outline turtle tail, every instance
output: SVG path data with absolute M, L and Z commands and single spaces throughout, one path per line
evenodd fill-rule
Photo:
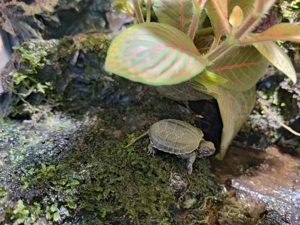
M 130 142 L 129 144 L 124 147 L 124 148 L 128 148 L 129 147 L 137 141 L 142 138 L 146 136 L 147 136 L 149 131 L 147 131 L 135 139 Z

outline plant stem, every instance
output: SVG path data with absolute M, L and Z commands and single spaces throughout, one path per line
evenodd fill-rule
M 146 23 L 150 23 L 151 21 L 151 0 L 147 0 L 146 16 Z
M 245 20 L 242 24 L 234 34 L 234 37 L 235 35 L 236 39 L 241 40 L 249 34 L 258 24 L 261 20 L 264 15 L 264 12 L 267 12 L 269 9 L 273 4 L 275 0 L 266 0 L 268 1 L 262 0 L 256 0 L 254 6 L 254 7 L 251 12 L 245 19 Z
M 218 46 L 221 39 L 219 35 L 215 37 L 212 44 L 210 48 L 210 52 L 211 51 L 217 48 L 217 46 Z
M 136 17 L 138 21 L 138 23 L 143 23 L 145 22 L 143 17 L 139 3 L 139 1 L 137 0 L 133 0 L 133 4 L 135 12 Z
M 205 28 L 200 29 L 202 30 L 197 30 L 196 33 L 196 35 L 200 35 L 205 36 L 206 35 L 213 34 L 213 28 L 212 27 L 209 27 Z
M 234 35 L 237 40 L 241 40 L 241 39 L 249 34 L 257 25 L 260 21 L 261 19 L 255 12 L 253 13 L 252 13 L 246 18 L 244 23 L 240 26 Z

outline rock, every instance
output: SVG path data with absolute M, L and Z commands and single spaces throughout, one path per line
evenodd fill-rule
M 235 198 L 236 202 L 227 200 L 228 205 L 232 204 L 240 207 L 238 212 L 243 215 L 243 211 L 248 213 L 248 216 L 253 217 L 260 224 L 286 224 L 293 225 L 300 224 L 300 181 L 299 177 L 300 173 L 300 159 L 287 154 L 281 153 L 277 147 L 270 147 L 264 152 L 256 154 L 252 151 L 245 153 L 245 157 L 235 157 L 237 152 L 241 150 L 237 148 L 232 148 L 230 154 L 226 156 L 225 162 L 219 163 L 219 166 L 215 166 L 215 170 L 221 173 L 217 174 L 219 180 L 226 183 L 227 190 L 229 198 Z M 220 172 L 224 166 L 232 167 L 225 172 Z

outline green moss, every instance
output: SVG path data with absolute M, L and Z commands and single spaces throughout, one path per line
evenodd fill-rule
M 81 220 L 83 224 L 110 224 L 115 223 L 130 224 L 134 223 L 145 224 L 168 224 L 181 219 L 173 216 L 174 210 L 185 210 L 187 202 L 180 201 L 170 188 L 170 177 L 175 172 L 181 174 L 182 178 L 189 183 L 189 192 L 196 193 L 202 197 L 215 195 L 219 190 L 212 181 L 209 169 L 209 162 L 205 159 L 200 159 L 195 162 L 193 176 L 188 177 L 185 166 L 186 161 L 169 154 L 159 153 L 154 157 L 147 155 L 146 148 L 149 140 L 146 138 L 127 149 L 122 148 L 137 134 L 130 135 L 124 134 L 119 139 L 114 137 L 114 131 L 120 129 L 124 121 L 116 119 L 120 112 L 116 114 L 115 110 L 107 110 L 97 116 L 102 119 L 94 121 L 92 125 L 78 133 L 78 138 L 68 138 L 68 142 L 74 144 L 72 148 L 60 147 L 53 138 L 46 142 L 53 143 L 46 157 L 43 147 L 36 146 L 36 148 L 27 149 L 26 156 L 17 166 L 4 172 L 0 177 L 7 177 L 0 182 L 5 185 L 0 190 L 2 194 L 0 206 L 5 212 L 1 215 L 6 221 L 16 221 L 23 218 L 23 224 L 32 224 L 36 221 L 42 219 L 55 224 L 63 224 L 72 223 L 76 220 Z M 18 199 L 23 201 L 23 210 L 16 214 L 12 213 L 18 206 Z M 197 208 L 203 205 L 197 196 L 197 200 L 190 210 L 197 212 Z M 130 108 L 130 111 L 139 111 L 140 107 Z M 151 108 L 151 104 L 146 104 L 145 108 Z M 27 219 L 22 215 L 27 212 Z M 165 111 L 164 106 L 159 106 Z M 125 131 L 126 127 L 121 130 Z
M 79 159 L 84 161 L 89 169 L 87 172 L 86 167 L 79 168 L 79 173 L 83 174 L 85 185 L 80 186 L 77 190 L 80 195 L 81 200 L 78 207 L 85 210 L 90 211 L 97 215 L 100 220 L 109 219 L 114 213 L 118 214 L 123 213 L 129 217 L 142 219 L 154 217 L 160 220 L 169 217 L 169 205 L 174 202 L 174 197 L 168 186 L 169 175 L 171 168 L 170 166 L 161 168 L 157 165 L 164 165 L 162 159 L 158 157 L 150 158 L 141 151 L 137 151 L 132 148 L 128 149 L 123 149 L 121 143 L 116 141 L 107 142 L 105 137 L 107 133 L 98 131 L 101 129 L 107 129 L 108 124 L 99 123 L 95 128 L 95 132 L 84 137 L 84 144 L 76 147 L 77 159 L 73 162 L 71 168 L 77 164 Z M 94 142 L 94 145 L 91 149 L 90 142 Z M 71 159 L 74 160 L 74 154 Z M 95 144 L 94 140 L 98 140 Z
M 60 41 L 58 46 L 57 47 L 59 51 L 57 53 L 57 57 L 60 57 L 74 54 L 77 51 L 81 50 L 86 52 L 87 51 L 95 52 L 97 55 L 100 63 L 104 63 L 107 53 L 107 51 L 111 42 L 111 39 L 100 33 L 94 33 L 86 35 L 80 34 L 73 37 L 65 37 Z
M 82 102 L 78 102 L 68 93 L 64 92 L 68 90 L 75 90 L 72 88 L 68 89 L 67 87 L 70 81 L 77 89 L 81 89 L 76 84 L 78 78 L 74 78 L 73 73 L 81 77 L 79 82 L 83 80 L 89 84 L 85 86 L 88 90 L 85 91 L 86 95 L 93 93 L 99 102 L 99 93 L 94 93 L 99 91 L 99 87 L 107 83 L 107 78 L 105 81 L 105 73 L 103 69 L 100 65 L 104 64 L 106 55 L 111 39 L 102 34 L 96 33 L 85 35 L 81 34 L 71 37 L 66 37 L 61 40 L 32 40 L 14 48 L 16 52 L 14 57 L 21 58 L 16 60 L 20 63 L 17 70 L 11 71 L 10 74 L 14 81 L 13 85 L 10 87 L 13 93 L 18 96 L 22 104 L 17 101 L 13 110 L 12 115 L 27 114 L 32 115 L 41 111 L 40 108 L 45 103 L 51 102 L 54 107 L 60 104 L 63 109 L 65 102 L 69 102 L 71 97 L 73 100 L 73 104 L 82 105 Z M 88 60 L 92 61 L 93 66 L 83 61 L 78 60 L 79 53 L 87 55 Z M 89 76 L 92 71 L 94 76 Z M 90 99 L 94 97 L 84 96 Z M 68 104 L 67 108 L 70 108 Z
M 288 1 L 284 0 L 280 0 L 280 2 L 279 3 L 282 9 L 283 13 L 283 17 L 284 17 L 291 20 L 292 21 L 296 22 L 299 21 L 299 13 L 300 1 L 298 0 Z

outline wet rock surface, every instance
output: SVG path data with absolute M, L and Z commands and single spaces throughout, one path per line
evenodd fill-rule
M 249 216 L 249 224 L 292 224 L 293 225 L 300 224 L 299 197 L 300 184 L 299 179 L 300 169 L 299 167 L 300 159 L 282 152 L 274 146 L 269 148 L 264 152 L 251 149 L 240 149 L 233 146 L 222 162 L 216 161 L 212 162 L 212 167 L 217 180 L 225 185 L 227 196 L 228 207 L 237 207 L 237 214 Z M 248 223 L 237 223 L 240 224 L 248 224 Z
M 1 22 L 3 29 L 15 37 L 20 44 L 31 39 L 56 39 L 61 38 L 66 35 L 73 35 L 81 33 L 89 33 L 102 31 L 106 33 L 117 34 L 123 25 L 131 23 L 133 20 L 129 16 L 116 14 L 112 6 L 112 1 L 108 0 L 94 1 L 81 1 L 69 0 L 71 1 L 57 0 L 53 1 L 45 0 L 42 4 L 38 1 L 3 1 L 5 2 L 1 7 L 1 17 L 4 18 Z

